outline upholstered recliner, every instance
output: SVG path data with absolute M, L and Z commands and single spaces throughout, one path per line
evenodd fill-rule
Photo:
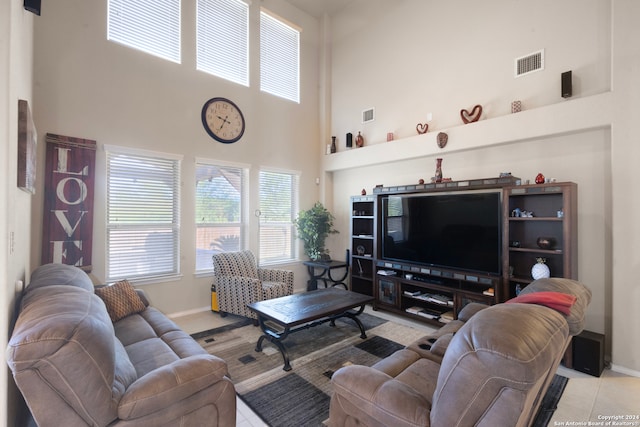
M 217 292 L 219 311 L 222 316 L 230 313 L 258 320 L 256 314 L 247 308 L 247 304 L 293 294 L 293 272 L 279 269 L 258 268 L 253 253 L 249 251 L 240 251 L 238 252 L 224 252 L 213 255 L 214 281 Z
M 572 336 L 579 334 L 583 330 L 585 311 L 591 299 L 591 291 L 577 281 L 554 278 L 534 281 L 523 290 L 522 296 L 506 303 L 484 308 L 475 306 L 474 312 L 457 331 L 437 337 L 434 344 L 442 346 L 443 356 L 439 361 L 411 345 L 380 361 L 371 367 L 352 365 L 337 370 L 332 377 L 333 391 L 330 407 L 329 426 L 410 427 L 463 427 L 502 426 L 527 427 L 532 424 L 543 397 L 550 384 Z M 549 294 L 575 299 L 567 315 L 551 307 L 555 301 L 549 302 Z

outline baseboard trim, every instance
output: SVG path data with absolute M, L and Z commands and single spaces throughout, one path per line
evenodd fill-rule
M 611 364 L 611 370 L 616 372 L 635 377 L 640 377 L 640 371 L 632 370 L 625 367 L 613 364 Z
M 167 315 L 168 318 L 172 319 L 176 318 L 195 314 L 208 311 L 212 311 L 210 306 L 204 306 L 206 307 L 197 308 L 189 310 L 178 312 L 172 313 Z

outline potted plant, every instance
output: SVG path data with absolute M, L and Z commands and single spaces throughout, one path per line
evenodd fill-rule
M 325 247 L 325 241 L 329 234 L 335 234 L 339 232 L 333 228 L 333 223 L 334 217 L 320 202 L 316 202 L 313 207 L 308 210 L 299 212 L 297 219 L 294 222 L 296 226 L 298 237 L 303 241 L 305 254 L 313 261 L 326 260 L 330 259 L 329 252 Z

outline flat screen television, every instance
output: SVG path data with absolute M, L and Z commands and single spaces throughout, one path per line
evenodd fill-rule
M 382 256 L 384 260 L 404 262 L 430 267 L 436 267 L 495 275 L 499 275 L 502 269 L 501 256 L 501 230 L 502 224 L 501 191 L 480 191 L 390 195 L 382 197 Z

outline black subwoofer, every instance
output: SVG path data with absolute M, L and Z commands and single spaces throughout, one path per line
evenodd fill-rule
M 588 331 L 584 331 L 573 338 L 573 369 L 595 376 L 600 376 L 604 368 L 604 356 L 605 336 L 598 333 Z

